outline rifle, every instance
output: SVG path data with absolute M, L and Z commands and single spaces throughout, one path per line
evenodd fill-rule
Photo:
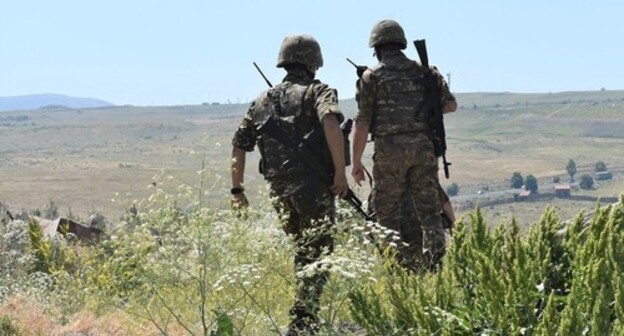
M 290 137 L 279 124 L 282 120 L 272 115 L 270 115 L 265 121 L 256 128 L 259 134 L 267 134 L 287 147 L 294 148 L 299 160 L 300 160 L 314 172 L 316 173 L 325 184 L 330 185 L 333 183 L 333 172 L 330 164 L 326 161 L 331 159 L 316 149 L 319 146 L 311 146 L 310 143 L 321 143 L 325 142 L 324 135 L 317 131 L 313 130 L 303 136 L 303 140 L 299 143 Z M 367 220 L 372 220 L 372 217 L 367 214 L 362 208 L 362 203 L 350 188 L 347 188 L 347 193 L 343 199 L 348 202 L 351 206 Z M 352 119 L 348 119 L 340 125 L 344 138 L 347 139 L 352 129 Z M 255 62 L 253 64 L 269 86 L 274 87 L 260 69 Z M 350 156 L 345 150 L 345 162 L 346 166 L 350 165 Z M 346 148 L 348 149 L 348 143 L 345 143 Z M 323 139 L 318 139 L 318 137 L 323 137 Z M 288 161 L 283 164 L 289 164 Z
M 358 65 L 352 61 L 348 58 L 345 59 L 356 68 L 356 73 L 359 79 L 362 75 L 364 71 L 365 71 L 369 68 L 367 66 L 363 65 Z
M 267 84 L 270 88 L 274 86 L 272 84 L 264 74 L 257 64 L 254 61 L 253 63 L 254 67 L 255 67 Z
M 434 146 L 434 150 L 436 157 L 442 156 L 445 176 L 448 179 L 450 175 L 449 170 L 451 163 L 446 161 L 446 152 L 447 148 L 442 108 L 440 105 L 440 91 L 436 77 L 430 69 L 428 59 L 425 40 L 421 39 L 413 42 L 424 69 L 427 100 L 421 109 L 428 113 L 425 115 L 429 115 L 429 123 L 432 129 Z

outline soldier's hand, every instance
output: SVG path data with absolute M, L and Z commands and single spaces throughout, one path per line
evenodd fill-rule
M 249 203 L 246 197 L 244 192 L 238 194 L 232 195 L 231 202 L 231 209 L 236 210 L 248 207 Z
M 348 185 L 346 175 L 344 171 L 340 172 L 338 172 L 334 175 L 334 179 L 332 187 L 331 185 L 331 190 L 333 194 L 341 197 L 342 198 L 347 195 Z
M 361 181 L 364 181 L 365 179 L 364 169 L 362 163 L 360 162 L 353 162 L 352 165 L 352 169 L 351 174 L 355 181 L 358 186 L 361 186 Z

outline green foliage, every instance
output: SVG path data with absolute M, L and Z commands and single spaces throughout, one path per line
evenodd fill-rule
M 221 313 L 214 311 L 217 316 L 217 324 L 215 330 L 211 331 L 210 336 L 234 336 L 234 328 L 233 324 L 231 320 L 226 313 Z
M 517 188 L 515 189 L 521 188 L 524 184 L 524 179 L 520 172 L 514 172 L 511 178 L 510 185 L 513 188 Z
M 453 183 L 447 187 L 446 191 L 449 197 L 450 196 L 457 196 L 459 192 L 459 187 L 457 183 Z
M 20 335 L 20 333 L 19 329 L 15 324 L 11 318 L 10 316 L 4 315 L 0 318 L 0 335 L 5 336 L 16 336 Z
M 468 220 L 459 221 L 442 272 L 429 275 L 413 275 L 402 272 L 390 272 L 385 280 L 359 287 L 351 296 L 353 318 L 366 327 L 370 334 L 399 335 L 472 335 L 477 334 L 500 335 L 613 335 L 622 330 L 622 307 L 624 282 L 621 275 L 624 268 L 624 248 L 621 243 L 624 232 L 624 208 L 621 200 L 617 205 L 599 209 L 589 225 L 584 227 L 582 214 L 565 229 L 553 209 L 547 209 L 540 220 L 522 237 L 514 220 L 509 227 L 498 226 L 493 232 L 483 222 L 479 208 Z M 367 310 L 375 314 L 366 315 Z
M 574 175 L 575 175 L 577 171 L 576 162 L 575 164 L 574 160 L 570 159 L 567 164 L 566 169 L 568 173 L 570 176 L 570 181 L 573 182 L 574 182 Z
M 35 260 L 33 271 L 37 272 L 50 273 L 51 271 L 52 246 L 50 241 L 45 239 L 44 238 L 43 232 L 37 221 L 31 219 L 28 224 L 28 233 L 30 238 L 31 250 Z
M 531 174 L 530 174 L 526 176 L 525 181 L 525 188 L 530 191 L 535 192 L 538 190 L 538 183 L 536 177 Z
M 593 177 L 588 174 L 583 174 L 579 183 L 579 186 L 583 189 L 590 189 L 592 188 L 594 184 L 594 180 Z
M 597 172 L 603 172 L 608 170 L 605 163 L 603 161 L 599 161 L 594 164 L 594 171 Z

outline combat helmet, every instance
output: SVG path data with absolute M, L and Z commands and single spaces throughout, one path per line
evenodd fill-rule
M 407 42 L 403 28 L 396 21 L 387 19 L 388 20 L 382 20 L 376 23 L 373 27 L 370 35 L 369 42 L 369 47 L 373 48 L 379 45 L 390 43 L 396 43 L 401 45 L 401 49 L 405 49 L 407 46 Z
M 294 35 L 285 37 L 280 48 L 278 56 L 277 67 L 283 67 L 289 64 L 296 64 L 294 63 L 302 64 L 310 68 L 315 69 L 319 68 L 323 66 L 323 60 L 319 43 L 312 36 L 306 35 Z

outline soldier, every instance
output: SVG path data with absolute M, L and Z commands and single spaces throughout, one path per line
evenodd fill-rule
M 284 38 L 279 52 L 277 66 L 286 70 L 287 74 L 281 83 L 261 93 L 251 105 L 233 138 L 232 165 L 232 203 L 236 206 L 247 206 L 243 185 L 246 152 L 252 151 L 257 143 L 261 156 L 261 172 L 270 185 L 274 206 L 282 219 L 284 231 L 295 240 L 296 248 L 294 263 L 297 276 L 297 291 L 293 307 L 290 312 L 293 316 L 287 335 L 315 334 L 318 327 L 318 315 L 320 297 L 328 276 L 327 272 L 316 271 L 313 276 L 303 275 L 302 268 L 318 260 L 323 253 L 332 253 L 333 241 L 330 231 L 335 221 L 335 195 L 344 196 L 348 188 L 346 178 L 343 136 L 340 127 L 343 117 L 338 105 L 337 91 L 315 79 L 316 71 L 324 64 L 319 44 L 313 37 L 306 35 L 297 35 Z M 323 141 L 317 144 L 314 150 L 328 155 L 333 165 L 333 185 L 328 186 L 304 164 L 296 149 L 286 145 L 278 139 L 259 131 L 259 126 L 270 116 L 278 119 L 282 128 L 293 139 L 301 140 L 303 135 L 312 131 L 321 132 Z
M 369 131 L 374 137 L 373 173 L 374 185 L 373 201 L 379 224 L 400 233 L 403 242 L 417 247 L 422 240 L 421 252 L 399 244 L 396 252 L 400 264 L 418 270 L 418 263 L 425 262 L 425 268 L 433 271 L 437 269 L 445 252 L 445 237 L 441 215 L 442 205 L 438 176 L 438 160 L 435 154 L 430 127 L 426 121 L 428 116 L 420 108 L 425 100 L 424 72 L 433 71 L 438 79 L 443 113 L 454 112 L 458 106 L 443 78 L 435 68 L 425 69 L 417 62 L 406 57 L 402 51 L 408 46 L 402 27 L 394 20 L 382 20 L 374 25 L 370 36 L 369 47 L 374 48 L 379 63 L 364 72 L 358 86 L 358 111 L 353 142 L 352 176 L 358 184 L 364 179 L 362 159 Z M 408 212 L 413 212 L 422 230 L 407 222 Z M 410 208 L 407 212 L 404 205 L 407 197 Z

